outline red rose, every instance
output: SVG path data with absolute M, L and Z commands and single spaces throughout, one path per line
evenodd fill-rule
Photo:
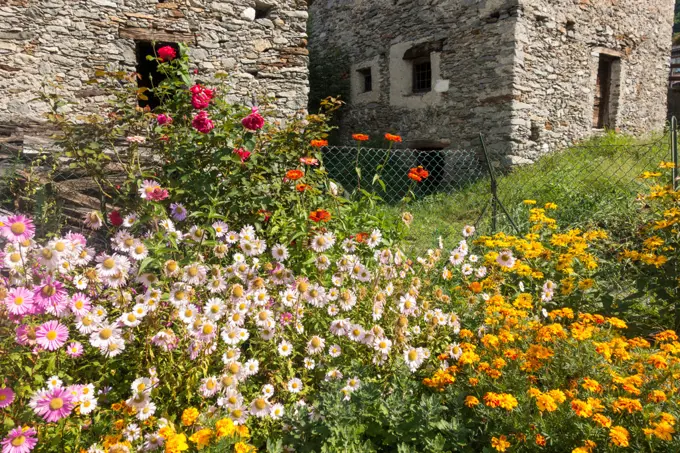
M 157 52 L 158 55 L 161 60 L 165 62 L 170 61 L 176 58 L 177 54 L 174 48 L 170 46 L 164 46 L 160 48 L 159 48 Z
M 251 155 L 251 152 L 242 148 L 238 148 L 240 149 L 235 149 L 234 152 L 235 153 L 240 157 L 242 163 L 246 161 Z
M 259 113 L 257 107 L 252 107 L 251 114 L 242 119 L 242 124 L 245 128 L 253 131 L 262 129 L 264 125 L 265 121 L 263 117 Z
M 118 210 L 114 210 L 109 213 L 109 220 L 112 225 L 117 227 L 123 224 L 123 219 L 119 211 Z
M 198 131 L 202 133 L 208 133 L 214 128 L 214 124 L 212 120 L 208 116 L 207 111 L 203 110 L 196 115 L 192 121 L 192 126 Z

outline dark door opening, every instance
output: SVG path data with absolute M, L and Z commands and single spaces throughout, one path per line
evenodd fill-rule
M 431 194 L 438 191 L 445 181 L 445 156 L 442 152 L 443 147 L 425 147 L 417 149 L 417 165 L 421 166 L 429 172 L 429 176 L 419 184 L 420 194 L 425 195 Z
M 179 56 L 179 45 L 176 43 L 157 42 L 153 43 L 149 41 L 136 41 L 136 71 L 139 75 L 137 82 L 139 88 L 149 88 L 141 94 L 147 99 L 138 98 L 138 105 L 143 108 L 148 106 L 152 110 L 160 105 L 160 100 L 153 90 L 153 86 L 157 86 L 167 77 L 158 71 L 158 61 L 146 59 L 148 55 L 152 56 L 156 56 L 156 51 L 163 46 L 168 46 L 173 47 Z
M 613 64 L 616 58 L 608 55 L 601 54 L 599 60 L 596 85 L 595 90 L 593 116 L 593 128 L 601 129 L 610 127 L 610 102 L 611 92 L 612 70 Z

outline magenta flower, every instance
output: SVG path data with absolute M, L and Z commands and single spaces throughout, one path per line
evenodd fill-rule
M 203 110 L 197 114 L 192 121 L 192 125 L 198 132 L 205 133 L 209 133 L 214 127 L 214 122 L 208 117 L 208 113 L 204 110 Z
M 74 294 L 71 298 L 70 303 L 70 308 L 73 313 L 77 316 L 84 316 L 88 314 L 92 306 L 91 300 L 88 296 L 84 294 L 79 292 Z
M 15 395 L 14 391 L 11 388 L 7 387 L 5 388 L 0 388 L 0 408 L 4 408 L 10 405 L 14 401 Z
M 34 296 L 32 292 L 23 287 L 17 287 L 10 290 L 4 301 L 8 311 L 11 315 L 22 316 L 33 312 L 34 304 Z
M 242 125 L 247 129 L 255 131 L 255 130 L 259 130 L 263 127 L 265 122 L 264 118 L 260 115 L 257 107 L 252 107 L 251 113 L 245 117 L 242 121 Z
M 44 418 L 48 422 L 56 422 L 61 419 L 69 416 L 75 405 L 74 397 L 70 391 L 62 387 L 54 387 L 56 388 L 40 391 L 34 395 L 29 404 L 33 409 L 36 414 Z
M 83 353 L 83 347 L 81 343 L 76 341 L 75 342 L 71 342 L 67 347 L 66 352 L 70 357 L 75 358 L 80 357 Z
M 19 345 L 26 346 L 35 344 L 35 328 L 26 324 L 22 324 L 16 328 L 15 332 L 16 336 L 15 340 Z
M 0 234 L 12 242 L 22 242 L 32 238 L 35 233 L 35 228 L 31 219 L 22 215 L 8 216 L 5 222 L 0 222 Z
M 34 290 L 34 304 L 38 305 L 40 310 L 34 310 L 34 313 L 41 312 L 46 312 L 58 316 L 64 313 L 68 308 L 68 304 L 67 293 L 61 281 L 55 280 L 51 277 L 46 277 L 41 283 L 41 285 Z
M 242 163 L 246 161 L 251 155 L 251 152 L 242 148 L 239 148 L 232 151 L 240 157 Z
M 214 94 L 213 90 L 208 89 L 204 87 L 199 84 L 196 84 L 189 89 L 192 94 L 192 106 L 196 109 L 204 109 L 208 107 L 211 99 L 212 99 Z
M 171 124 L 173 120 L 172 119 L 169 115 L 165 114 L 158 114 L 157 116 L 157 120 L 158 124 L 162 126 L 167 124 Z
M 23 428 L 19 427 L 10 431 L 7 436 L 0 443 L 2 446 L 2 453 L 30 453 L 39 441 L 36 439 L 37 433 L 33 428 Z
M 37 328 L 35 333 L 37 344 L 47 350 L 52 351 L 57 350 L 65 344 L 69 337 L 69 332 L 67 327 L 61 324 L 57 320 L 53 320 L 44 323 Z

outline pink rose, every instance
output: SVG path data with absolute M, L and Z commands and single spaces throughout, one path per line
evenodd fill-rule
M 158 114 L 157 116 L 157 120 L 158 124 L 162 126 L 163 125 L 172 123 L 172 119 L 169 115 L 163 114 Z
M 208 113 L 204 110 L 202 110 L 196 115 L 192 121 L 192 126 L 199 132 L 204 133 L 208 133 L 214 128 L 214 124 L 212 120 L 208 117 Z
M 252 107 L 252 112 L 242 120 L 242 124 L 245 128 L 253 131 L 262 129 L 264 125 L 265 121 L 263 117 L 259 113 L 257 107 Z
M 195 109 L 203 109 L 208 107 L 210 102 L 214 95 L 214 91 L 210 89 L 204 87 L 199 84 L 196 84 L 189 89 L 192 94 L 192 104 Z

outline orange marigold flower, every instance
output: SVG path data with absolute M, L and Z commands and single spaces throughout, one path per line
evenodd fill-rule
M 606 428 L 610 428 L 612 423 L 611 419 L 604 415 L 600 414 L 595 414 L 592 416 L 592 420 L 599 424 L 601 426 Z
M 387 133 L 384 135 L 385 139 L 392 142 L 401 143 L 402 141 L 402 137 L 398 135 L 395 135 Z
M 328 141 L 326 140 L 322 140 L 318 139 L 316 140 L 311 140 L 310 145 L 311 143 L 311 146 L 319 148 L 326 146 L 328 146 Z
M 353 134 L 352 137 L 355 141 L 365 141 L 369 140 L 369 136 L 365 134 L 360 134 L 360 133 L 358 134 Z
M 658 369 L 665 369 L 668 367 L 668 363 L 666 359 L 667 358 L 660 354 L 653 354 L 648 358 L 647 363 L 648 363 Z
M 479 282 L 473 282 L 469 285 L 469 289 L 474 293 L 480 293 L 483 289 L 483 285 Z
M 369 236 L 369 234 L 365 232 L 360 232 L 356 234 L 355 239 L 357 243 L 364 243 Z
M 286 178 L 292 181 L 294 181 L 300 179 L 304 176 L 304 172 L 300 170 L 296 169 L 294 169 L 286 172 Z
M 195 408 L 191 407 L 184 410 L 181 417 L 182 424 L 185 426 L 190 426 L 194 424 L 199 415 L 199 411 Z
M 480 404 L 479 400 L 475 397 L 471 395 L 470 395 L 466 397 L 464 403 L 467 407 L 471 408 Z
M 322 209 L 317 209 L 319 210 L 313 211 L 311 212 L 309 216 L 310 220 L 311 220 L 318 223 L 319 222 L 326 222 L 330 221 L 331 217 L 331 215 L 329 212 Z
M 610 429 L 609 437 L 610 437 L 612 443 L 620 447 L 629 447 L 629 434 L 628 430 L 623 427 L 619 426 L 615 426 Z
M 648 395 L 647 399 L 648 401 L 658 403 L 663 402 L 667 400 L 667 397 L 664 391 L 660 390 L 652 390 L 650 394 Z
M 540 434 L 536 434 L 535 441 L 536 444 L 540 446 L 545 446 L 547 442 L 547 438 Z
M 657 334 L 654 336 L 655 340 L 660 342 L 669 341 L 676 341 L 678 340 L 678 336 L 675 331 L 671 330 L 667 330 Z
M 572 409 L 578 416 L 586 418 L 593 416 L 593 410 L 592 406 L 585 401 L 576 399 L 571 402 Z
M 296 190 L 299 192 L 303 192 L 306 190 L 311 189 L 311 186 L 303 183 L 300 183 L 296 185 Z
M 495 449 L 500 452 L 504 452 L 511 446 L 510 442 L 507 441 L 507 437 L 505 435 L 501 435 L 499 438 L 495 437 L 492 438 L 491 442 L 491 446 Z
M 429 172 L 422 167 L 423 166 L 419 166 L 417 167 L 411 168 L 408 173 L 408 177 L 413 180 L 417 182 L 421 182 L 425 179 L 429 177 Z

